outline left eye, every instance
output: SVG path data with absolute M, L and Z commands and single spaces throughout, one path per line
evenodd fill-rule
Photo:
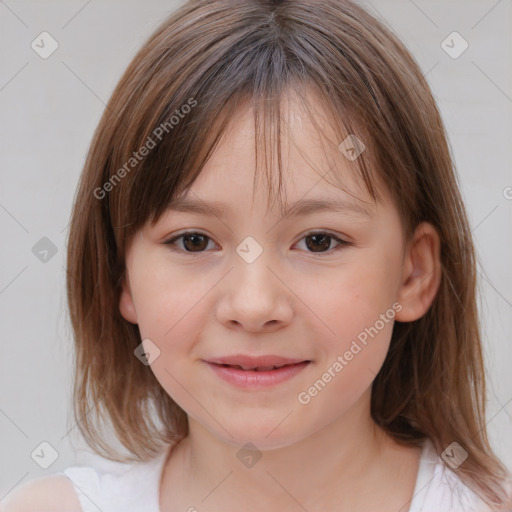
M 185 252 L 189 252 L 193 253 L 200 252 L 204 252 L 204 250 L 208 244 L 208 240 L 212 241 L 208 236 L 195 232 L 187 232 L 176 236 L 163 243 L 170 246 L 171 250 L 178 251 L 181 249 L 176 249 L 176 241 L 182 240 L 185 248 Z
M 306 242 L 306 247 L 309 249 L 313 249 L 309 252 L 317 253 L 321 253 L 330 252 L 329 249 L 333 240 L 338 244 L 333 250 L 339 249 L 342 246 L 347 245 L 349 243 L 329 233 L 321 232 L 313 232 L 305 235 L 300 241 L 305 240 Z
M 200 253 L 205 252 L 209 241 L 213 243 L 210 237 L 198 232 L 188 232 L 175 236 L 163 243 L 169 246 L 173 251 L 193 253 Z M 324 232 L 312 232 L 305 235 L 300 241 L 306 241 L 306 246 L 309 252 L 318 253 L 325 253 L 339 248 L 342 246 L 349 245 L 349 243 L 332 234 Z M 330 248 L 333 240 L 337 245 L 332 249 Z M 179 247 L 178 241 L 181 241 L 183 249 Z

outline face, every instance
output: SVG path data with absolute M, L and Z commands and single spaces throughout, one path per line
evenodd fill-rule
M 252 110 L 241 113 L 185 197 L 198 204 L 223 203 L 224 209 L 215 213 L 169 209 L 154 226 L 147 225 L 136 234 L 127 249 L 126 278 L 119 306 L 125 319 L 138 325 L 150 358 L 157 354 L 150 367 L 163 388 L 191 417 L 217 437 L 238 447 L 249 440 L 261 449 L 286 446 L 310 436 L 343 415 L 367 393 L 386 356 L 394 323 L 404 306 L 400 301 L 408 268 L 400 217 L 387 191 L 380 186 L 381 203 L 376 204 L 356 178 L 355 166 L 335 146 L 321 145 L 320 136 L 296 103 L 291 102 L 287 111 L 290 121 L 283 156 L 286 207 L 310 200 L 337 202 L 341 207 L 296 212 L 283 216 L 277 203 L 269 204 L 263 178 L 254 190 L 254 139 Z M 323 178 L 329 167 L 338 183 L 343 184 L 343 190 Z

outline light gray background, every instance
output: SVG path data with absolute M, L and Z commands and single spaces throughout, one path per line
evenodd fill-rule
M 140 45 L 166 15 L 182 2 L 157 0 L 145 1 L 0 1 L 0 133 L 0 226 L 3 234 L 0 255 L 0 297 L 2 353 L 0 357 L 0 499 L 22 482 L 59 471 L 67 466 L 95 461 L 80 441 L 70 415 L 73 343 L 67 318 L 65 291 L 65 249 L 68 223 L 74 192 L 92 134 L 115 84 Z M 512 470 L 512 341 L 512 275 L 508 268 L 512 259 L 512 182 L 511 162 L 512 124 L 512 29 L 510 0 L 436 1 L 416 0 L 362 2 L 391 25 L 418 60 L 434 92 L 446 124 L 481 261 L 479 269 L 486 362 L 489 374 L 489 435 L 497 453 Z M 54 464 L 44 471 L 32 460 L 31 453 L 43 441 L 49 442 L 60 454 Z M 37 55 L 30 44 L 43 31 L 48 31 L 58 42 L 58 48 L 46 61 Z M 455 60 L 440 47 L 443 40 L 455 30 L 469 43 L 469 48 Z M 31 250 L 42 237 L 48 237 L 58 249 L 56 255 L 43 264 Z

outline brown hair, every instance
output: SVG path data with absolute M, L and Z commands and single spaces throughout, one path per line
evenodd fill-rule
M 76 343 L 76 373 L 74 389 L 74 413 L 81 433 L 92 448 L 104 457 L 121 461 L 133 460 L 112 450 L 95 421 L 110 422 L 119 440 L 138 460 L 153 457 L 165 443 L 175 443 L 188 434 L 187 415 L 162 388 L 151 371 L 133 355 L 141 341 L 138 327 L 124 320 L 119 311 L 120 284 L 123 277 L 126 243 L 147 222 L 156 222 L 171 200 L 191 186 L 242 103 L 250 101 L 255 110 L 256 140 L 260 140 L 259 118 L 263 111 L 265 142 L 280 141 L 280 101 L 292 89 L 300 95 L 307 89 L 320 97 L 338 125 L 339 143 L 349 134 L 357 134 L 367 148 L 351 165 L 363 179 L 374 200 L 378 200 L 375 178 L 386 183 L 401 213 L 407 237 L 421 221 L 430 222 L 440 234 L 442 277 L 439 291 L 429 311 L 417 321 L 395 324 L 389 352 L 372 386 L 371 414 L 375 422 L 401 443 L 417 446 L 425 437 L 431 438 L 438 454 L 456 440 L 470 455 L 455 472 L 491 505 L 503 504 L 506 498 L 502 484 L 508 472 L 491 449 L 486 432 L 484 370 L 476 302 L 476 277 L 474 248 L 440 114 L 420 67 L 390 29 L 356 4 L 346 0 L 296 0 L 292 2 L 264 0 L 190 0 L 167 18 L 142 47 L 116 86 L 93 138 L 75 199 L 69 235 L 67 289 L 71 321 Z M 282 182 L 279 146 L 279 190 Z

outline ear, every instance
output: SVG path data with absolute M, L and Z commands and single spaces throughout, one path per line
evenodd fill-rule
M 124 319 L 133 324 L 137 324 L 137 316 L 131 293 L 128 277 L 126 270 L 122 278 L 121 293 L 120 292 L 119 306 L 120 312 Z
M 440 240 L 437 230 L 429 223 L 424 222 L 418 225 L 406 247 L 406 253 L 404 259 L 402 282 L 398 294 L 397 301 L 402 305 L 402 309 L 396 312 L 395 319 L 402 322 L 409 322 L 421 318 L 429 309 L 438 291 L 441 279 Z

